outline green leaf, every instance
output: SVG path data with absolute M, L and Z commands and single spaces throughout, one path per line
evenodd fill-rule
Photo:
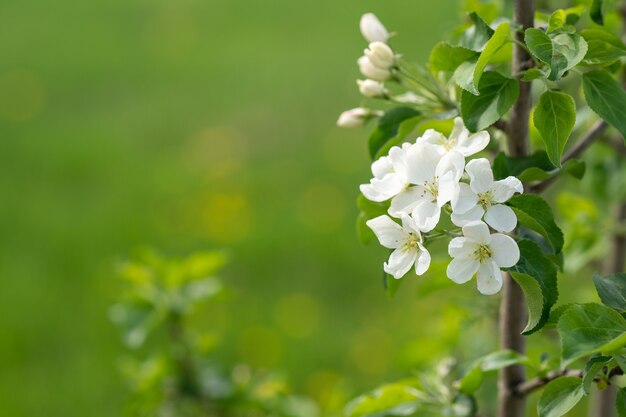
M 478 88 L 474 85 L 473 78 L 476 67 L 476 60 L 474 61 L 467 61 L 458 66 L 454 73 L 452 78 L 457 84 L 460 87 L 464 90 L 469 92 L 475 95 L 479 94 Z
M 626 417 L 626 388 L 621 388 L 623 389 L 618 390 L 616 397 L 616 409 L 618 417 Z
M 550 206 L 544 199 L 537 195 L 531 194 L 522 194 L 514 196 L 505 203 L 513 208 L 518 218 L 518 222 L 522 225 L 538 233 L 546 238 L 552 248 L 554 253 L 558 253 L 562 250 L 563 244 L 563 235 L 561 231 L 554 221 L 552 210 Z
M 602 118 L 618 130 L 626 140 L 626 93 L 621 85 L 605 70 L 597 70 L 583 74 L 583 89 L 586 100 L 590 108 Z
M 522 77 L 522 81 L 528 82 L 537 79 L 544 77 L 545 77 L 545 75 L 540 69 L 536 68 L 533 67 L 525 71 L 523 76 Z
M 451 72 L 455 71 L 457 67 L 466 61 L 472 61 L 477 59 L 480 54 L 478 52 L 459 46 L 453 46 L 446 42 L 438 42 L 431 52 L 429 59 L 432 68 L 438 71 L 444 71 Z
M 557 326 L 561 338 L 562 352 L 562 366 L 567 366 L 572 362 L 582 357 L 599 353 L 608 354 L 626 346 L 626 319 L 610 308 L 599 304 L 586 304 L 571 306 L 561 317 Z
M 549 35 L 538 29 L 530 28 L 525 31 L 525 41 L 532 55 L 541 61 L 550 66 L 551 71 L 548 77 L 551 80 L 556 80 L 564 75 L 564 73 L 579 63 L 584 57 L 587 52 L 588 47 L 585 39 L 575 33 L 553 33 Z
M 592 20 L 599 25 L 603 25 L 604 23 L 603 13 L 602 8 L 604 0 L 593 0 L 590 9 L 590 15 Z
M 599 296 L 603 304 L 620 311 L 626 311 L 626 273 L 619 273 L 612 275 L 604 276 L 594 275 L 594 283 Z
M 483 374 L 505 368 L 512 365 L 529 363 L 527 357 L 511 350 L 506 349 L 493 352 L 474 361 L 467 372 L 459 382 L 459 390 L 466 394 L 473 394 L 480 386 L 483 379 Z
M 503 179 L 509 176 L 516 176 L 518 177 L 525 171 L 532 168 L 537 168 L 544 171 L 551 171 L 555 169 L 554 165 L 550 161 L 545 151 L 538 151 L 529 156 L 519 157 L 510 157 L 501 151 L 495 158 L 493 164 L 493 168 L 494 178 L 497 180 Z
M 520 285 L 525 293 L 527 305 L 529 313 L 529 319 L 523 333 L 527 335 L 533 333 L 542 328 L 549 318 L 551 308 L 556 302 L 558 297 L 556 265 L 547 258 L 546 258 L 541 249 L 535 242 L 525 239 L 519 241 L 518 245 L 520 249 L 520 259 L 514 267 L 509 269 L 511 275 Z
M 562 166 L 561 170 L 567 173 L 575 178 L 579 180 L 583 178 L 586 170 L 586 165 L 584 161 L 575 159 L 570 159 Z
M 464 48 L 479 52 L 483 50 L 486 44 L 495 32 L 488 26 L 476 12 L 470 12 L 469 17 L 474 24 L 469 29 L 465 31 L 460 40 L 460 46 L 464 47 Z
M 553 91 L 547 91 L 542 94 L 536 107 L 533 113 L 533 119 L 535 126 L 539 132 L 546 146 L 546 150 L 551 162 L 556 166 L 561 167 L 561 156 L 565 146 L 574 126 L 576 118 L 576 108 L 574 100 L 570 95 L 564 93 Z
M 547 384 L 538 402 L 537 409 L 539 417 L 558 417 L 562 416 L 572 409 L 583 397 L 584 393 L 581 379 L 574 377 L 560 377 Z
M 606 366 L 612 361 L 612 357 L 602 356 L 592 357 L 587 363 L 583 375 L 583 388 L 587 396 L 590 392 L 591 386 L 594 381 L 594 379 L 600 370 L 601 370 Z
M 559 9 L 553 12 L 550 16 L 548 20 L 548 27 L 547 32 L 550 33 L 560 29 L 564 29 L 568 26 L 575 24 L 580 18 L 580 14 L 586 9 L 582 6 L 579 6 L 566 9 Z
M 477 96 L 464 90 L 461 97 L 461 113 L 466 127 L 472 132 L 482 130 L 490 126 L 507 113 L 517 98 L 519 93 L 518 82 L 514 79 L 505 77 L 496 72 L 488 71 L 483 74 L 478 86 L 479 95 Z
M 364 244 L 368 244 L 376 239 L 374 233 L 366 224 L 367 221 L 378 216 L 386 214 L 390 204 L 390 202 L 374 202 L 369 200 L 360 194 L 357 199 L 357 207 L 361 210 L 357 218 L 357 235 L 360 241 Z
M 384 274 L 384 281 L 385 289 L 389 298 L 394 298 L 400 286 L 404 280 L 395 278 L 391 275 L 383 272 Z
M 424 395 L 415 388 L 404 384 L 397 383 L 383 386 L 370 393 L 361 396 L 350 402 L 346 407 L 345 414 L 349 417 L 364 417 L 407 416 L 416 412 L 419 408 Z
M 369 140 L 369 149 L 372 159 L 375 159 L 379 151 L 392 139 L 399 133 L 401 123 L 406 120 L 414 118 L 420 115 L 420 112 L 412 108 L 406 107 L 396 107 L 386 112 L 379 120 L 377 128 L 371 133 Z
M 620 38 L 602 29 L 585 29 L 580 34 L 586 41 L 588 45 L 588 50 L 583 61 L 584 65 L 596 65 L 609 66 L 613 64 L 626 54 L 626 47 Z
M 399 125 L 397 133 L 392 137 L 379 149 L 375 157 L 375 159 L 388 155 L 390 149 L 394 146 L 398 146 L 402 144 L 407 138 L 415 128 L 423 119 L 423 115 L 420 115 L 403 120 Z

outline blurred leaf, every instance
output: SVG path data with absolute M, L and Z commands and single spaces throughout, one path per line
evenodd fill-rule
M 409 416 L 416 412 L 420 407 L 424 395 L 415 388 L 407 385 L 397 383 L 383 386 L 370 393 L 361 396 L 351 401 L 347 406 L 345 412 L 348 417 L 362 417 Z
M 473 394 L 480 386 L 483 379 L 483 374 L 505 368 L 512 365 L 528 363 L 528 358 L 512 350 L 505 349 L 493 352 L 485 356 L 474 361 L 472 365 L 459 382 L 459 390 L 466 394 Z
M 591 386 L 594 381 L 594 379 L 600 370 L 601 370 L 606 366 L 612 361 L 612 357 L 600 356 L 591 358 L 587 363 L 583 375 L 583 388 L 586 395 L 590 393 Z
M 514 279 L 517 281 L 525 292 L 527 305 L 529 312 L 529 320 L 523 333 L 527 335 L 533 333 L 542 328 L 547 321 L 552 307 L 556 303 L 558 296 L 556 266 L 548 259 L 544 255 L 542 251 L 537 244 L 529 240 L 524 239 L 518 242 L 520 250 L 520 260 L 514 267 L 509 270 Z M 536 284 L 535 286 L 529 277 L 535 280 Z
M 476 400 L 471 396 L 463 394 L 459 394 L 453 399 L 452 408 L 452 412 L 454 417 L 472 417 L 476 415 L 477 407 Z
M 522 80 L 527 82 L 547 76 L 540 69 L 536 68 L 530 68 L 524 72 L 524 75 L 522 76 Z
M 443 71 L 452 72 L 456 70 L 456 68 L 464 62 L 477 59 L 480 54 L 478 52 L 459 46 L 454 46 L 444 41 L 437 43 L 431 52 L 429 59 L 432 68 L 438 71 Z
M 582 357 L 598 353 L 610 353 L 626 346 L 626 319 L 612 309 L 599 304 L 585 304 L 571 306 L 561 317 L 557 325 L 562 345 L 562 360 L 563 366 L 567 366 L 572 362 Z
M 518 82 L 514 79 L 505 77 L 498 73 L 492 71 L 488 71 L 483 74 L 478 86 L 479 95 L 477 96 L 463 90 L 461 98 L 461 113 L 466 127 L 472 132 L 485 129 L 494 123 L 507 113 L 517 98 L 519 93 Z
M 385 273 L 384 274 L 384 282 L 386 291 L 389 297 L 390 298 L 394 298 L 399 288 L 402 283 L 403 279 L 397 279 L 392 276 L 392 275 Z
M 584 392 L 581 379 L 574 377 L 560 377 L 547 384 L 538 402 L 537 409 L 539 417 L 559 417 L 565 414 L 569 411 L 582 399 Z
M 376 159 L 379 152 L 384 146 L 400 132 L 400 126 L 402 122 L 408 119 L 414 118 L 420 114 L 417 110 L 407 107 L 395 107 L 385 113 L 379 120 L 377 128 L 371 133 L 369 140 L 369 148 L 371 159 Z M 414 127 L 417 122 L 416 120 L 411 129 Z
M 554 33 L 548 34 L 538 29 L 530 28 L 525 31 L 525 41 L 532 55 L 541 61 L 550 66 L 551 71 L 548 78 L 554 81 L 562 77 L 564 73 L 582 61 L 588 51 L 588 46 L 584 38 L 575 33 Z
M 597 65 L 608 66 L 618 61 L 621 57 L 626 55 L 626 47 L 620 38 L 602 29 L 587 29 L 580 32 L 581 36 L 585 39 L 588 44 L 588 50 L 583 61 L 585 65 Z
M 619 389 L 616 395 L 616 409 L 618 417 L 626 417 L 626 388 L 622 388 L 620 389 Z
M 402 121 L 399 126 L 397 134 L 389 139 L 379 150 L 376 155 L 376 159 L 381 157 L 387 155 L 392 147 L 401 145 L 407 138 L 415 128 L 424 118 L 420 115 L 419 115 Z
M 373 232 L 366 224 L 367 221 L 376 217 L 387 214 L 390 203 L 389 201 L 385 202 L 374 202 L 369 200 L 361 194 L 357 198 L 357 207 L 361 210 L 357 218 L 357 235 L 360 241 L 364 244 L 368 244 L 376 238 Z
M 554 221 L 552 210 L 549 204 L 542 198 L 537 195 L 529 194 L 515 195 L 505 203 L 514 209 L 520 224 L 538 233 L 547 239 L 554 253 L 559 253 L 562 249 L 564 241 L 563 234 Z
M 593 278 L 596 289 L 600 298 L 605 305 L 620 311 L 626 311 L 626 273 L 619 273 L 614 275 L 602 276 L 595 274 Z
M 586 100 L 590 108 L 612 126 L 618 130 L 626 140 L 626 93 L 621 85 L 605 70 L 597 70 L 583 74 L 583 89 Z
M 604 1 L 605 0 L 592 0 L 592 3 L 590 9 L 590 15 L 592 20 L 599 25 L 603 25 L 604 23 L 603 12 L 602 8 Z
M 548 157 L 555 166 L 561 167 L 561 156 L 574 126 L 576 118 L 576 106 L 573 98 L 569 95 L 564 93 L 553 91 L 546 91 L 541 95 L 538 103 L 533 113 L 533 121 L 545 144 Z
M 469 17 L 474 24 L 469 29 L 465 31 L 460 40 L 460 46 L 470 50 L 481 52 L 483 50 L 486 44 L 494 33 L 494 30 L 486 24 L 476 12 L 470 12 Z
M 499 153 L 495 158 L 493 164 L 493 171 L 495 180 L 503 179 L 509 176 L 513 176 L 520 177 L 524 171 L 537 168 L 546 172 L 556 169 L 555 168 L 550 161 L 545 151 L 538 151 L 529 156 L 519 157 L 511 157 L 502 152 Z

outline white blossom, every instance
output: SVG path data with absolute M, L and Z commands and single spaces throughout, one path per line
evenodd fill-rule
M 360 92 L 363 96 L 373 98 L 380 97 L 384 96 L 387 92 L 382 82 L 377 81 L 369 79 L 364 80 L 356 80 Z
M 371 180 L 369 184 L 362 184 L 359 189 L 368 200 L 379 202 L 385 201 L 400 193 L 410 185 L 408 177 L 408 173 L 407 150 L 412 146 L 406 142 L 402 147 L 395 146 L 390 149 L 388 156 L 383 156 L 372 163 L 371 170 L 374 176 Z
M 381 111 L 373 110 L 360 107 L 347 110 L 341 113 L 337 121 L 337 125 L 341 127 L 357 127 L 362 125 L 368 120 L 374 117 L 380 116 L 383 114 Z
M 370 220 L 366 224 L 374 232 L 382 246 L 394 250 L 391 254 L 388 261 L 384 265 L 384 271 L 391 275 L 397 279 L 403 277 L 415 264 L 415 271 L 417 275 L 422 275 L 429 267 L 431 259 L 430 254 L 423 244 L 422 235 L 411 217 L 406 215 L 402 217 L 402 226 L 393 221 L 389 216 L 383 215 Z
M 395 57 L 393 50 L 387 45 L 381 42 L 372 42 L 367 49 L 364 50 L 364 55 L 358 59 L 357 63 L 362 74 L 368 78 L 377 81 L 386 81 L 391 75 L 391 69 L 394 65 Z
M 357 61 L 359 68 L 360 72 L 366 77 L 375 80 L 380 81 L 384 81 L 388 79 L 391 75 L 391 71 L 388 69 L 382 69 L 373 65 L 367 57 L 368 56 L 362 56 Z
M 447 276 L 453 281 L 459 284 L 467 282 L 477 273 L 477 284 L 479 292 L 489 295 L 499 292 L 502 287 L 502 281 L 501 268 L 514 266 L 519 260 L 520 254 L 518 245 L 511 237 L 498 233 L 490 234 L 488 226 L 484 222 L 476 221 L 463 226 L 463 237 L 457 237 L 451 240 L 448 247 L 449 255 L 453 258 L 447 268 Z
M 452 205 L 453 213 L 451 217 L 454 224 L 462 226 L 472 221 L 480 220 L 484 217 L 484 221 L 494 229 L 500 232 L 511 232 L 517 224 L 517 217 L 511 208 L 503 204 L 515 194 L 523 192 L 523 186 L 520 180 L 513 176 L 495 182 L 489 161 L 484 158 L 471 160 L 465 168 L 470 178 L 470 184 L 460 184 L 459 197 Z
M 369 42 L 379 41 L 380 42 L 387 42 L 389 35 L 388 31 L 376 16 L 372 13 L 367 13 L 361 16 L 360 23 L 360 30 L 364 38 Z
M 455 151 L 466 157 L 473 155 L 483 150 L 489 143 L 490 137 L 488 131 L 480 131 L 471 135 L 469 130 L 465 127 L 461 117 L 454 118 L 454 127 L 449 137 L 446 138 L 443 134 L 432 129 L 427 130 L 418 140 L 418 142 L 424 142 L 433 144 L 442 154 L 450 151 Z

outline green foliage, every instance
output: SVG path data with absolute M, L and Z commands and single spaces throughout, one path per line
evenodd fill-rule
M 470 131 L 475 132 L 487 128 L 505 115 L 511 107 L 517 98 L 519 93 L 519 86 L 515 79 L 505 77 L 498 73 L 491 71 L 487 71 L 482 76 L 478 85 L 479 96 L 477 96 L 463 89 L 461 100 L 461 112 L 465 125 Z
M 585 39 L 588 45 L 588 50 L 583 61 L 584 65 L 595 65 L 608 66 L 612 65 L 619 60 L 622 56 L 626 55 L 626 47 L 620 38 L 602 29 L 585 29 L 579 34 Z
M 561 156 L 574 126 L 576 118 L 576 106 L 573 98 L 569 95 L 564 93 L 553 91 L 547 91 L 542 94 L 536 107 L 533 113 L 533 119 L 536 127 L 545 143 L 548 156 L 553 164 L 559 168 L 561 165 Z
M 500 350 L 487 355 L 474 361 L 465 374 L 458 382 L 459 390 L 463 393 L 470 395 L 476 392 L 481 385 L 486 374 L 488 374 L 506 367 L 518 364 L 528 364 L 528 358 L 518 353 L 511 350 Z
M 357 198 L 357 206 L 360 210 L 357 220 L 357 235 L 360 241 L 364 244 L 368 244 L 377 238 L 372 231 L 366 224 L 367 221 L 376 217 L 386 214 L 389 207 L 390 202 L 374 202 L 367 199 L 361 193 Z
M 377 159 L 381 153 L 386 154 L 391 146 L 387 146 L 390 142 L 394 144 L 404 139 L 413 129 L 417 123 L 420 112 L 409 107 L 395 107 L 385 113 L 379 120 L 377 128 L 371 134 L 369 140 L 369 148 L 371 159 Z
M 461 46 L 454 46 L 447 42 L 442 41 L 442 42 L 437 43 L 431 52 L 429 60 L 431 66 L 434 70 L 452 72 L 456 70 L 459 65 L 466 61 L 471 61 L 477 59 L 480 53 Z
M 480 52 L 484 49 L 486 44 L 494 34 L 494 30 L 475 12 L 469 13 L 469 17 L 473 24 L 469 29 L 465 31 L 459 42 L 460 46 L 473 51 Z
M 584 161 L 572 159 L 569 160 L 559 168 L 556 167 L 552 164 L 545 151 L 537 151 L 531 155 L 522 157 L 510 157 L 501 152 L 494 158 L 493 167 L 494 177 L 497 179 L 502 179 L 512 175 L 517 177 L 523 182 L 543 181 L 564 173 L 566 173 L 577 179 L 582 179 L 586 170 L 586 165 Z
M 426 395 L 412 386 L 398 383 L 383 386 L 372 392 L 359 397 L 352 401 L 346 408 L 346 415 L 349 417 L 371 417 L 402 416 L 414 414 L 420 407 Z
M 626 93 L 621 85 L 605 70 L 596 70 L 583 74 L 583 89 L 586 100 L 590 108 L 607 122 L 618 130 L 626 140 Z
M 557 272 L 556 267 L 553 262 L 544 255 L 542 250 L 537 244 L 529 240 L 522 240 L 518 242 L 520 250 L 520 260 L 510 271 L 512 275 L 518 282 L 524 291 L 528 293 L 527 298 L 529 313 L 529 320 L 523 334 L 531 334 L 542 328 L 547 321 L 552 307 L 556 302 L 558 297 L 557 282 Z M 534 283 L 529 277 L 534 278 Z M 537 298 L 540 293 L 542 298 Z
M 533 56 L 550 67 L 549 79 L 554 81 L 562 77 L 567 71 L 575 66 L 582 61 L 586 54 L 588 47 L 584 38 L 575 33 L 567 33 L 555 32 L 548 34 L 538 29 L 530 28 L 525 31 L 525 42 Z
M 598 353 L 609 354 L 626 346 L 626 319 L 610 308 L 597 304 L 586 304 L 571 306 L 561 317 L 557 325 L 561 340 L 563 366 L 567 366 L 574 361 L 580 358 Z
M 626 273 L 620 273 L 606 276 L 601 276 L 597 274 L 594 275 L 594 284 L 602 302 L 604 304 L 619 311 L 626 311 Z
M 605 0 L 592 0 L 592 3 L 590 9 L 590 15 L 592 20 L 596 23 L 600 25 L 604 25 L 603 6 Z
M 537 407 L 538 417 L 558 417 L 562 416 L 572 409 L 584 396 L 584 391 L 581 379 L 574 377 L 560 377 L 547 384 L 539 400 Z
M 546 239 L 549 243 L 553 253 L 558 254 L 562 249 L 564 241 L 562 232 L 554 221 L 552 210 L 550 206 L 544 199 L 537 195 L 527 194 L 521 194 L 513 197 L 506 203 L 513 208 L 518 218 L 518 222 L 522 225 L 538 233 Z
M 612 358 L 604 356 L 597 356 L 591 358 L 586 364 L 583 376 L 583 388 L 586 395 L 590 393 L 591 386 L 593 383 L 596 376 L 603 368 L 607 366 L 612 362 Z

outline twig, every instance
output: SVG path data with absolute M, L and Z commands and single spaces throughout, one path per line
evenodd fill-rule
M 565 153 L 561 160 L 562 165 L 569 161 L 578 157 L 597 139 L 602 135 L 608 126 L 608 124 L 602 120 L 596 123 L 582 138 Z M 536 193 L 540 193 L 544 191 L 558 179 L 559 175 L 554 175 L 554 176 L 530 186 L 530 192 Z
M 502 119 L 498 119 L 492 126 L 504 132 L 507 132 L 508 130 L 508 122 Z
M 515 389 L 515 394 L 519 396 L 525 396 L 538 389 L 546 385 L 553 380 L 563 376 L 569 376 L 583 378 L 583 371 L 579 370 L 575 370 L 561 369 L 548 373 L 546 376 L 529 380 L 519 385 Z

